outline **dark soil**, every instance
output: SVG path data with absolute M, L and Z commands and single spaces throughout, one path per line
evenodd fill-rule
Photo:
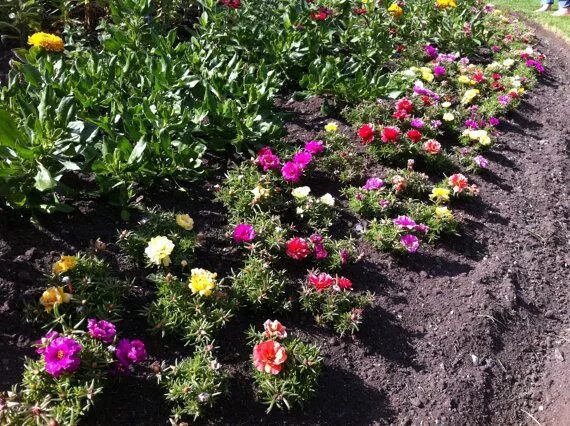
M 246 347 L 243 332 L 249 323 L 261 323 L 266 317 L 237 317 L 218 339 L 220 360 L 232 369 L 231 393 L 212 414 L 213 423 L 230 424 L 411 424 L 495 425 L 533 423 L 531 416 L 557 426 L 568 421 L 569 346 L 561 343 L 570 339 L 568 225 L 568 144 L 570 140 L 570 56 L 568 47 L 542 30 L 536 29 L 543 41 L 541 48 L 548 57 L 549 68 L 539 87 L 527 97 L 521 108 L 502 124 L 500 143 L 490 155 L 491 171 L 474 179 L 482 188 L 480 199 L 458 207 L 463 226 L 460 237 L 448 238 L 414 256 L 398 259 L 361 246 L 365 257 L 347 271 L 359 289 L 374 290 L 378 299 L 354 338 L 338 339 L 331 331 L 316 327 L 308 317 L 286 315 L 280 319 L 304 337 L 321 345 L 324 356 L 324 370 L 316 398 L 302 410 L 264 416 L 264 407 L 255 400 L 248 373 L 250 349 Z M 29 345 L 42 331 L 23 320 L 24 303 L 36 301 L 44 284 L 43 276 L 60 254 L 83 250 L 98 237 L 107 242 L 116 241 L 117 231 L 128 225 L 120 220 L 120 211 L 98 200 L 79 201 L 73 214 L 37 217 L 33 222 L 0 210 L 0 390 L 9 388 L 21 379 L 24 355 L 33 355 Z M 145 380 L 150 374 L 142 371 L 107 389 L 83 423 L 87 425 L 133 424 L 138 425 L 166 425 L 169 411 L 154 380 Z M 148 198 L 164 207 L 190 212 L 205 238 L 200 264 L 222 273 L 236 266 L 235 254 L 222 244 L 226 222 L 221 207 L 213 202 L 213 182 L 187 193 L 155 194 Z M 152 286 L 109 244 L 109 258 L 123 275 L 136 278 L 134 290 L 121 328 L 126 336 L 143 337 L 153 360 L 172 360 L 189 352 L 173 339 L 162 340 L 146 334 L 146 322 L 137 312 L 150 299 Z M 288 125 L 290 142 L 310 139 L 323 126 L 320 98 L 302 102 L 280 103 L 280 108 L 296 113 Z

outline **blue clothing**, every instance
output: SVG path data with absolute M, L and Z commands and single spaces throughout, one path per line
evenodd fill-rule
M 570 0 L 559 0 L 559 8 L 570 8 Z M 554 0 L 542 0 L 542 4 L 548 4 L 552 5 L 554 4 Z

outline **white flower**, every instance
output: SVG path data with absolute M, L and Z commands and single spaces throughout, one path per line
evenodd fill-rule
M 442 118 L 443 118 L 444 121 L 453 121 L 455 117 L 454 118 L 454 114 L 447 112 L 449 113 L 445 113 Z
M 302 216 L 304 212 L 303 208 L 299 207 L 297 207 L 296 212 L 296 214 Z
M 307 197 L 311 191 L 310 187 L 306 186 L 302 186 L 304 187 L 298 187 L 293 189 L 291 193 L 292 196 L 298 199 L 303 199 Z
M 451 102 L 445 101 L 447 102 L 444 102 L 440 105 L 444 108 L 449 108 L 451 106 Z
M 173 250 L 175 245 L 171 240 L 166 237 L 162 236 L 158 236 L 152 238 L 145 249 L 145 254 L 149 259 L 151 263 L 158 265 L 162 264 L 162 265 L 166 266 L 170 265 L 171 261 L 169 257 Z
M 323 204 L 333 207 L 335 203 L 335 200 L 333 196 L 329 193 L 328 193 L 320 197 L 319 201 Z
M 507 67 L 508 68 L 514 65 L 515 61 L 511 58 L 507 58 L 509 59 L 506 59 L 502 62 L 503 66 Z

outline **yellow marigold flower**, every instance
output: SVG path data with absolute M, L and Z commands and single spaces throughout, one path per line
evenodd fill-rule
M 333 122 L 330 122 L 326 124 L 324 128 L 326 132 L 328 132 L 333 133 L 338 131 L 338 126 L 337 124 Z
M 400 17 L 402 14 L 403 16 L 404 11 L 397 3 L 392 3 L 387 9 L 390 14 L 395 17 Z
M 58 36 L 52 34 L 41 32 L 37 32 L 32 35 L 28 37 L 28 44 L 33 46 L 37 46 L 41 47 L 46 50 L 56 52 L 60 52 L 64 50 L 64 43 L 62 39 Z
M 458 82 L 464 84 L 466 84 L 470 82 L 470 80 L 467 76 L 463 75 L 462 75 L 458 77 Z
M 154 264 L 159 265 L 169 266 L 171 262 L 170 255 L 175 246 L 173 242 L 166 237 L 162 236 L 158 236 L 152 238 L 145 249 L 145 255 L 149 258 L 150 262 Z
M 437 188 L 433 188 L 429 198 L 435 202 L 445 202 L 449 201 L 450 191 L 449 189 L 445 188 L 435 187 Z
M 462 104 L 468 104 L 481 92 L 477 89 L 470 89 L 465 92 L 461 101 Z
M 59 261 L 56 262 L 53 266 L 53 273 L 57 274 L 64 273 L 76 267 L 77 263 L 77 260 L 75 256 L 66 256 L 62 255 Z
M 453 219 L 453 214 L 451 210 L 448 207 L 444 206 L 439 206 L 435 208 L 435 214 L 436 218 L 446 220 Z
M 40 298 L 40 302 L 48 313 L 52 311 L 53 308 L 63 303 L 67 303 L 72 299 L 72 295 L 64 292 L 63 287 L 50 287 L 45 290 Z
M 204 269 L 199 268 L 195 268 L 191 270 L 191 274 L 189 286 L 193 294 L 197 293 L 203 296 L 210 296 L 215 288 L 217 284 L 216 280 L 217 274 Z
M 193 229 L 194 225 L 194 220 L 187 214 L 177 214 L 176 217 L 176 223 L 181 227 L 184 229 L 189 231 Z
M 436 6 L 441 9 L 450 8 L 456 8 L 457 6 L 456 1 L 454 0 L 436 0 Z

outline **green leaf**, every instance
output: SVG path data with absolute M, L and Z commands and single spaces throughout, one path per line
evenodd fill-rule
M 141 138 L 137 143 L 133 149 L 128 159 L 128 164 L 132 164 L 137 162 L 141 159 L 144 152 L 148 143 L 145 140 Z
M 35 187 L 40 191 L 44 191 L 52 189 L 58 184 L 53 178 L 50 173 L 42 164 L 38 162 L 38 171 L 35 177 Z

